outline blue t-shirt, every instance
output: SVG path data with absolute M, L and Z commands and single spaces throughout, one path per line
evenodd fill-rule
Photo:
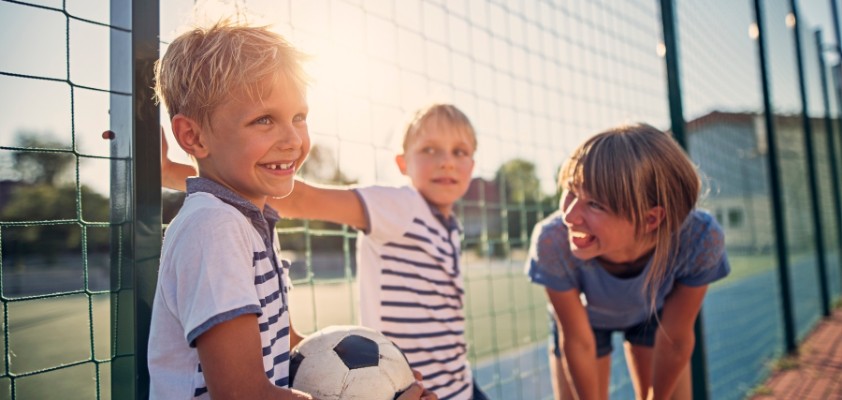
M 648 291 L 643 287 L 651 262 L 647 264 L 642 272 L 634 277 L 620 278 L 607 272 L 596 259 L 582 260 L 575 257 L 570 250 L 567 227 L 564 223 L 561 211 L 557 211 L 537 224 L 533 232 L 526 268 L 531 281 L 557 291 L 564 291 L 576 288 L 582 293 L 592 328 L 613 329 L 630 327 L 647 320 L 650 312 Z M 699 286 L 708 284 L 724 277 L 731 271 L 725 251 L 723 231 L 711 215 L 695 209 L 686 218 L 681 228 L 675 254 L 669 262 L 670 267 L 656 296 L 656 310 L 662 309 L 665 298 L 672 290 L 676 282 L 689 286 Z

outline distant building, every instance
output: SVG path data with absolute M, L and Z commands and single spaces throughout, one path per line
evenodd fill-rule
M 701 207 L 710 211 L 722 225 L 726 233 L 726 244 L 730 251 L 763 252 L 771 250 L 774 245 L 774 229 L 771 206 L 768 169 L 768 147 L 763 113 L 732 113 L 715 111 L 687 123 L 687 133 L 689 154 L 702 173 L 703 185 L 709 192 L 702 198 Z M 809 195 L 802 122 L 802 115 L 779 115 L 774 118 L 782 185 L 784 192 L 787 242 L 798 251 L 806 251 L 814 247 L 813 222 Z M 818 169 L 822 204 L 831 205 L 831 198 L 823 119 L 811 119 Z M 832 207 L 824 207 L 821 211 L 825 221 L 833 216 Z
M 463 227 L 466 244 L 480 240 L 484 233 L 492 238 L 499 237 L 502 231 L 502 223 L 500 199 L 500 187 L 496 181 L 479 178 L 473 178 L 466 193 L 459 202 L 456 210 Z

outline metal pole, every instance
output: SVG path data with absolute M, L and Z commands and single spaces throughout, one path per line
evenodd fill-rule
M 794 36 L 801 108 L 802 106 L 802 123 L 807 169 L 807 180 L 811 206 L 817 257 L 817 266 L 819 277 L 818 283 L 823 316 L 830 316 L 829 302 L 829 295 L 827 287 L 824 283 L 826 279 L 826 260 L 820 209 L 818 181 L 816 177 L 815 156 L 815 150 L 813 146 L 813 136 L 809 113 L 807 93 L 807 84 L 805 79 L 804 54 L 802 47 L 800 31 L 800 22 L 796 0 L 790 0 L 790 9 L 795 21 L 795 25 L 792 30 Z
M 779 282 L 782 299 L 782 311 L 783 315 L 785 348 L 786 352 L 791 353 L 796 351 L 796 341 L 794 317 L 792 309 L 792 298 L 788 266 L 788 250 L 786 246 L 786 231 L 784 215 L 784 200 L 783 193 L 780 183 L 780 169 L 778 163 L 775 129 L 771 99 L 771 89 L 769 85 L 769 74 L 767 66 L 767 57 L 764 37 L 765 29 L 762 4 L 762 0 L 753 0 L 756 26 L 758 34 L 757 38 L 759 66 L 760 70 L 763 95 L 764 111 L 768 149 L 768 163 L 772 208 L 776 242 Z
M 160 160 L 160 118 L 158 108 L 152 101 L 153 65 L 159 56 L 159 2 L 155 0 L 111 0 L 111 23 L 122 30 L 111 29 L 111 89 L 132 95 L 111 94 L 111 129 L 114 133 L 111 145 L 112 163 L 111 207 L 113 227 L 112 232 L 112 399 L 145 399 L 149 397 L 149 377 L 147 365 L 147 343 L 162 240 Z
M 833 132 L 834 132 L 831 114 L 830 99 L 824 54 L 824 46 L 822 38 L 822 31 L 818 29 L 814 32 L 817 49 L 824 111 L 824 121 L 828 151 L 832 189 L 832 196 L 836 220 L 837 236 L 837 259 L 842 260 L 842 241 L 842 199 L 840 196 L 839 178 L 836 154 L 836 147 Z M 821 277 L 824 285 L 829 285 L 828 270 L 824 268 Z
M 679 53 L 677 27 L 677 19 L 675 13 L 674 0 L 660 0 L 664 45 L 666 50 L 665 59 L 666 63 L 667 79 L 672 134 L 676 141 L 686 150 L 688 145 L 688 141 L 686 136 L 679 68 Z M 691 358 L 692 386 L 693 398 L 697 400 L 705 400 L 709 399 L 708 371 L 706 355 L 703 317 L 701 308 L 694 324 L 694 333 L 696 338 L 693 352 Z
M 839 58 L 839 62 L 837 60 L 836 71 L 842 70 L 841 62 L 842 64 L 842 27 L 840 27 L 839 13 L 837 0 L 829 0 L 831 7 L 832 17 L 836 42 L 833 47 Z M 835 92 L 837 96 L 837 107 L 840 114 L 838 115 L 842 116 L 842 82 L 838 81 L 842 77 L 838 74 L 834 74 L 834 82 Z M 840 132 L 838 134 L 842 135 L 842 123 L 837 120 Z M 840 248 L 840 260 L 842 260 L 842 248 Z M 837 147 L 833 147 L 831 151 L 836 152 Z M 840 262 L 840 271 L 842 271 L 842 262 Z M 833 180 L 838 184 L 838 178 Z M 840 242 L 842 243 L 842 238 L 840 238 Z M 829 134 L 833 131 L 830 129 Z M 840 273 L 840 277 L 842 277 L 842 273 Z

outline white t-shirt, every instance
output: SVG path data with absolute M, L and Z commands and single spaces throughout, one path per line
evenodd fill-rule
M 472 376 L 467 357 L 467 348 L 464 334 L 465 324 L 463 309 L 464 291 L 459 266 L 461 229 L 454 217 L 447 221 L 433 209 L 416 190 L 410 187 L 393 188 L 376 186 L 356 189 L 366 211 L 370 229 L 357 239 L 357 278 L 359 287 L 361 324 L 380 331 L 389 338 L 404 352 L 412 368 L 424 375 L 424 386 L 437 394 L 440 399 L 470 399 L 472 395 Z
M 150 399 L 205 399 L 209 397 L 195 346 L 195 339 L 218 324 L 245 314 L 257 314 L 263 351 L 264 371 L 271 382 L 280 387 L 288 387 L 289 355 L 289 333 L 288 292 L 290 285 L 287 264 L 280 261 L 278 243 L 273 229 L 277 216 L 271 209 L 262 213 L 254 206 L 226 189 L 209 180 L 198 178 L 188 181 L 188 195 L 182 208 L 166 231 L 153 307 L 148 353 L 148 363 L 151 381 Z

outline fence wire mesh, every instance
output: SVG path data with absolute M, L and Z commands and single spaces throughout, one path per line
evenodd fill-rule
M 523 267 L 532 225 L 556 208 L 555 174 L 568 153 L 588 136 L 621 123 L 645 121 L 667 131 L 670 121 L 660 10 L 658 1 L 459 1 L 252 0 L 239 2 L 312 55 L 309 126 L 314 148 L 302 174 L 310 182 L 359 185 L 405 183 L 393 161 L 402 123 L 414 109 L 432 101 L 453 102 L 470 117 L 478 133 L 477 163 L 471 187 L 456 209 L 465 231 L 462 250 L 469 354 L 477 381 L 492 399 L 552 399 L 547 358 L 547 315 L 544 291 L 526 282 Z M 109 79 L 116 48 L 132 34 L 131 28 L 110 23 L 108 1 L 4 1 L 0 2 L 0 251 L 0 290 L 3 360 L 0 364 L 0 398 L 112 398 L 112 384 L 121 386 L 114 361 L 134 350 L 120 345 L 128 321 L 114 308 L 131 306 L 131 298 L 120 297 L 124 277 L 111 277 L 122 261 L 124 215 L 113 216 L 111 203 L 130 204 L 126 193 L 114 193 L 114 171 L 130 174 L 129 160 L 114 155 L 108 130 L 116 108 L 115 96 L 129 98 L 132 91 Z M 833 300 L 840 296 L 839 230 L 830 154 L 840 154 L 839 103 L 831 80 L 830 127 L 826 124 L 813 26 L 832 31 L 831 22 L 800 19 L 809 109 L 801 108 L 789 1 L 765 1 L 776 144 L 767 143 L 753 10 L 751 1 L 708 0 L 676 3 L 682 86 L 689 153 L 705 177 L 706 195 L 701 204 L 724 226 L 733 274 L 711 287 L 704 308 L 710 399 L 742 399 L 769 371 L 769 362 L 782 354 L 784 329 L 767 159 L 769 145 L 778 147 L 787 231 L 785 235 L 799 341 L 822 316 L 818 285 L 827 284 Z M 293 323 L 301 333 L 357 321 L 354 254 L 356 231 L 335 224 L 285 220 L 278 229 L 285 256 L 291 260 L 295 289 L 291 295 Z M 803 125 L 805 111 L 812 131 L 827 281 L 820 282 Z M 161 50 L 176 35 L 193 6 L 193 0 L 160 1 Z M 612 356 L 611 395 L 618 400 L 634 396 L 621 351 Z M 178 192 L 162 192 L 164 223 L 172 217 L 183 198 Z M 825 18 L 831 14 L 827 5 L 805 4 L 810 17 Z M 170 157 L 187 163 L 187 158 L 171 148 Z

